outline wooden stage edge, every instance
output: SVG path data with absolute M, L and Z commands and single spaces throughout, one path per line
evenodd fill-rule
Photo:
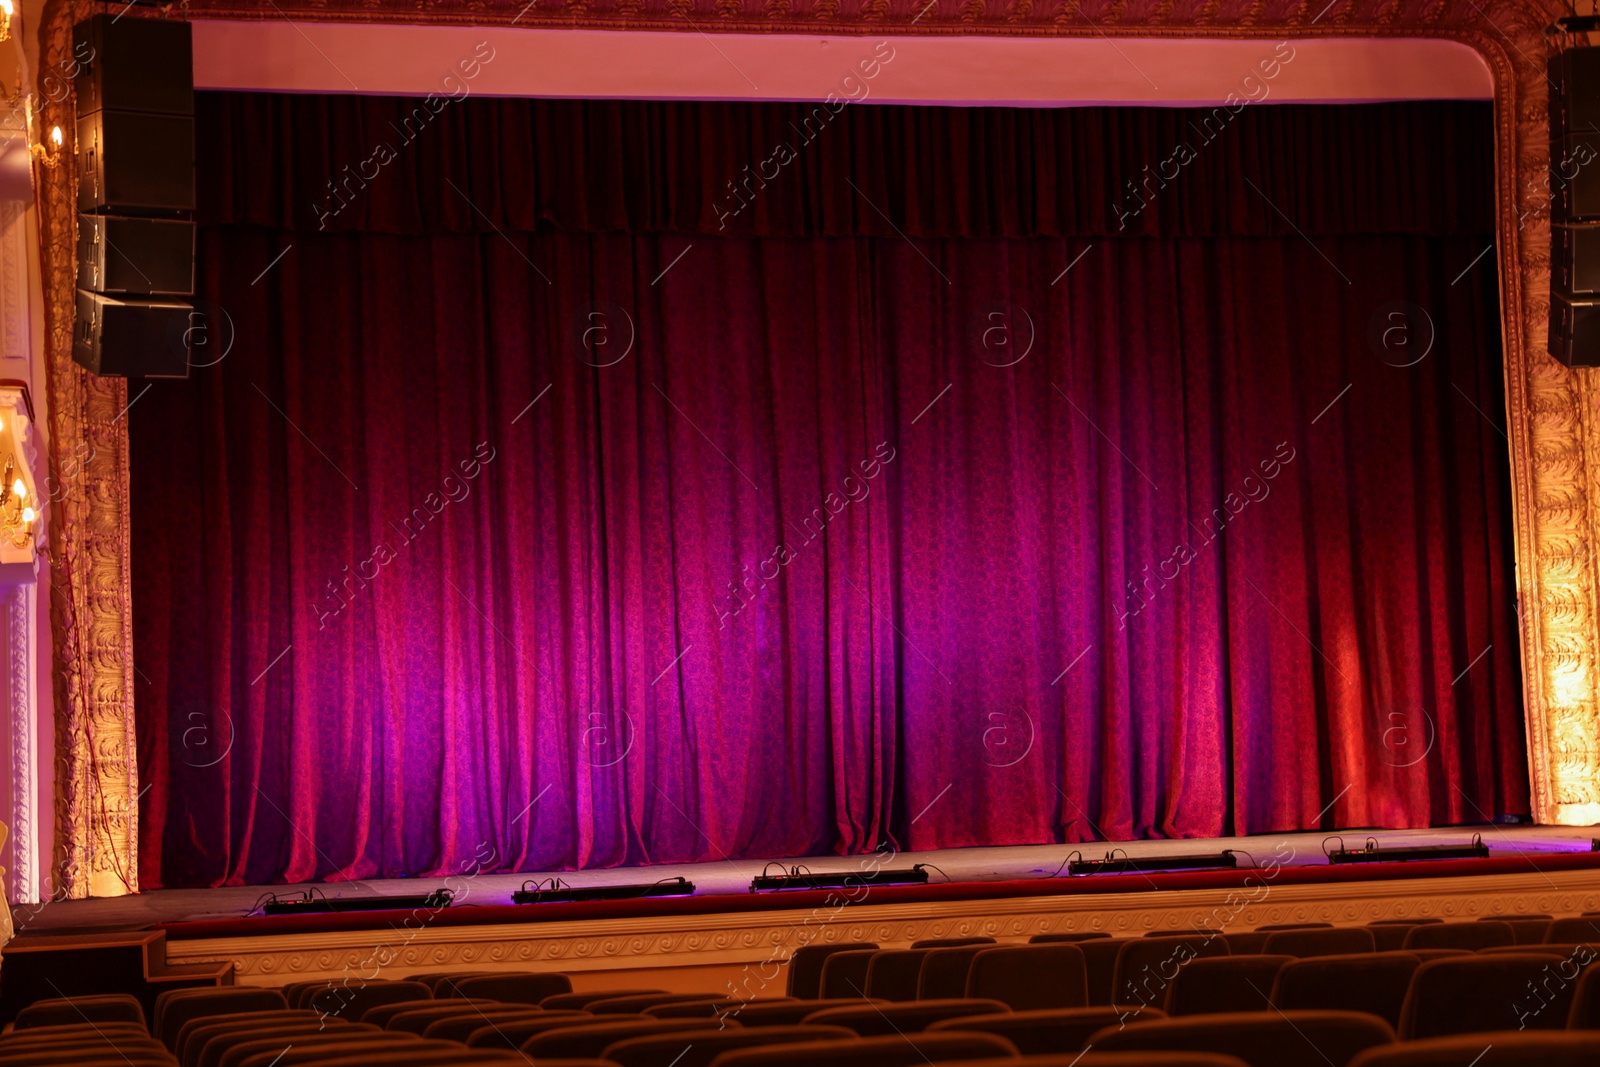
M 783 993 L 783 963 L 800 944 L 869 941 L 884 947 L 905 947 L 917 939 L 987 935 L 1001 942 L 1021 942 L 1039 933 L 1098 931 L 1127 936 L 1158 929 L 1208 928 L 1239 932 L 1270 924 L 1306 922 L 1358 925 L 1378 920 L 1428 917 L 1456 921 L 1527 915 L 1573 916 L 1600 911 L 1600 865 L 1578 868 L 1539 863 L 1537 851 L 1524 869 L 1511 873 L 1429 877 L 1426 862 L 1384 880 L 1301 883 L 1270 878 L 1270 868 L 1242 885 L 1115 892 L 1056 892 L 1048 895 L 874 903 L 871 893 L 856 904 L 753 911 L 635 915 L 611 918 L 471 924 L 456 910 L 450 926 L 399 915 L 388 928 L 338 929 L 168 940 L 167 961 L 171 965 L 232 964 L 239 985 L 272 986 L 305 979 L 395 977 L 426 971 L 560 970 L 571 975 L 575 989 L 631 987 L 769 996 Z

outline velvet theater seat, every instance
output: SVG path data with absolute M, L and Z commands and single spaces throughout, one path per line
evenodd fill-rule
M 1404 1003 L 1413 975 L 1422 962 L 1416 955 L 1400 952 L 1382 952 L 1365 955 L 1318 957 L 1292 960 L 1279 970 L 1271 994 L 1272 1005 L 1283 1010 L 1337 1010 L 1366 1012 L 1381 1018 L 1398 1029 Z
M 1079 947 L 1071 943 L 996 947 L 980 952 L 972 959 L 967 978 L 966 997 L 997 1000 L 1017 1011 L 1039 1009 L 1084 1007 L 1088 1005 L 1088 984 L 1085 960 Z
M 1253 1067 L 1298 1067 L 1325 1062 L 1333 1067 L 1345 1067 L 1357 1054 L 1371 1047 L 1393 1044 L 1395 1031 L 1380 1019 L 1363 1013 L 1330 1011 L 1268 1012 L 1208 1015 L 1134 1023 L 1122 1028 L 1109 1027 L 1090 1039 L 1095 1051 L 1207 1051 L 1236 1056 Z
M 1296 957 L 1288 955 L 1261 955 L 1233 956 L 1193 959 L 1181 969 L 1169 986 L 1164 1008 L 1168 1015 L 1177 1016 L 1231 1012 L 1249 1012 L 1269 1010 L 1270 995 L 1279 970 Z

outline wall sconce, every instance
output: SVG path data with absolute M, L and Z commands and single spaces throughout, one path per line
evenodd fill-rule
M 14 12 L 14 5 L 13 0 L 0 0 L 0 43 L 9 40 L 11 35 L 11 23 Z
M 54 168 L 59 165 L 64 138 L 61 126 L 57 125 L 51 128 L 48 147 L 44 144 L 33 144 L 31 148 L 33 153 L 44 167 Z
M 26 484 L 16 473 L 14 457 L 7 456 L 4 464 L 3 481 L 0 485 L 0 538 L 19 548 L 25 547 L 33 535 L 32 526 L 37 514 L 30 502 Z

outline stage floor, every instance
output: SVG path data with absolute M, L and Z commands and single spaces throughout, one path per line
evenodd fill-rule
M 696 884 L 696 895 L 748 894 L 751 880 L 769 864 L 755 859 L 605 869 L 285 885 L 161 890 L 122 897 L 12 905 L 16 934 L 56 934 L 94 929 L 131 929 L 157 923 L 239 918 L 249 915 L 269 892 L 288 897 L 314 888 L 329 897 L 420 894 L 448 884 L 455 892 L 458 903 L 478 906 L 511 904 L 511 894 L 527 881 L 555 877 L 574 887 L 641 883 L 683 876 Z M 1239 850 L 1243 867 L 1273 859 L 1285 866 L 1325 865 L 1324 846 L 1359 849 L 1370 836 L 1383 845 L 1463 844 L 1480 833 L 1494 858 L 1589 851 L 1595 827 L 1475 826 L 1471 827 L 1389 831 L 1352 830 L 1243 837 L 1062 845 L 1004 846 L 900 853 L 889 866 L 929 865 L 932 882 L 1010 881 L 1054 876 L 1074 851 L 1096 860 L 1113 847 L 1135 858 Z M 802 866 L 814 872 L 854 872 L 860 870 L 861 857 L 826 856 L 769 861 L 784 868 Z

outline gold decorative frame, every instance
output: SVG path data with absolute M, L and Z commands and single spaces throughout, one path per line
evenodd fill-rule
M 1474 49 L 1490 67 L 1495 85 L 1498 250 L 1528 746 L 1535 816 L 1540 822 L 1582 824 L 1600 821 L 1600 559 L 1600 377 L 1566 369 L 1547 356 L 1544 337 L 1549 298 L 1546 78 L 1547 27 L 1564 9 L 1554 0 L 537 0 L 192 0 L 181 7 L 190 17 L 511 25 L 522 27 L 861 35 L 1234 38 L 1419 37 L 1457 41 Z M 51 508 L 52 624 L 56 653 L 58 891 L 70 896 L 135 889 L 137 828 L 129 618 L 126 392 L 121 382 L 87 378 L 71 361 L 74 244 L 73 167 L 69 159 L 40 178 L 38 198 L 49 333 L 50 467 L 56 485 L 82 462 L 78 492 L 65 493 Z M 45 123 L 71 128 L 72 99 L 50 101 L 44 82 L 71 57 L 71 24 L 94 7 L 83 0 L 48 0 L 41 21 L 37 93 L 44 98 Z

